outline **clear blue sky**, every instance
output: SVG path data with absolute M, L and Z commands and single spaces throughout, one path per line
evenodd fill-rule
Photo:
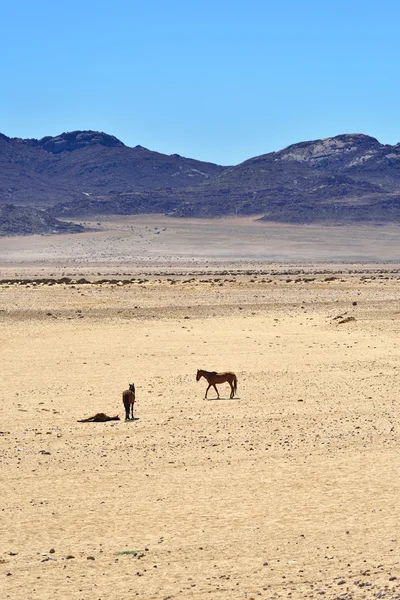
M 131 147 L 137 144 L 168 154 L 174 153 L 222 164 L 236 164 L 250 157 L 279 149 L 296 142 L 347 133 L 363 133 L 374 136 L 384 143 L 400 143 L 400 47 L 399 40 L 400 0 L 241 0 L 3 0 L 0 5 L 0 132 L 12 137 L 41 137 L 79 129 L 101 130 L 114 135 Z

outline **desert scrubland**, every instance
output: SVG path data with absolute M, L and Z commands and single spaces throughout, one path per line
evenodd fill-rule
M 252 224 L 248 221 L 188 222 L 151 217 L 98 225 L 98 232 L 68 236 L 0 239 L 0 295 L 1 417 L 0 430 L 1 518 L 0 559 L 1 597 L 14 600 L 53 599 L 183 599 L 320 598 L 350 600 L 400 597 L 399 403 L 400 373 L 400 249 L 398 228 L 301 228 Z M 195 381 L 197 369 L 233 371 L 238 375 L 238 395 L 230 401 L 228 384 L 219 385 L 220 400 L 211 389 L 205 401 L 206 380 Z M 125 422 L 121 394 L 133 380 L 136 386 L 136 420 Z M 102 424 L 76 422 L 99 411 L 122 419 Z

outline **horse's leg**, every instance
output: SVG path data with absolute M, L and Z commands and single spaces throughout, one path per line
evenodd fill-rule
M 125 420 L 129 420 L 129 401 L 126 401 L 124 398 L 124 405 L 125 411 L 126 417 L 125 415 Z
M 134 418 L 134 403 L 132 403 L 131 406 L 131 417 L 133 421 Z
M 219 399 L 220 398 L 218 390 L 215 384 L 213 384 L 213 386 L 217 394 L 217 398 Z
M 206 390 L 205 396 L 205 400 L 207 397 L 207 395 L 209 388 L 210 390 L 211 384 L 209 384 Z
M 234 383 L 232 382 L 230 382 L 231 389 L 231 393 L 230 398 L 233 399 L 235 394 L 235 390 Z

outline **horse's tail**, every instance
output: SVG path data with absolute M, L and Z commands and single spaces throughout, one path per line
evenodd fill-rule
M 234 376 L 234 380 L 233 384 L 234 388 L 234 392 L 236 395 L 237 387 L 237 378 L 235 374 Z

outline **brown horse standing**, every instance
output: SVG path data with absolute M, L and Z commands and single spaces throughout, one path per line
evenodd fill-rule
M 135 387 L 133 383 L 129 385 L 129 390 L 125 390 L 122 394 L 122 398 L 125 409 L 126 416 L 125 420 L 129 420 L 134 418 L 135 391 Z
M 197 370 L 196 381 L 198 381 L 202 376 L 206 379 L 209 385 L 208 386 L 205 394 L 205 398 L 207 398 L 207 394 L 210 387 L 213 386 L 217 394 L 218 399 L 220 397 L 216 385 L 221 383 L 228 382 L 231 388 L 230 398 L 232 399 L 236 393 L 237 387 L 237 379 L 236 375 L 232 372 L 216 373 L 218 372 L 210 372 L 203 370 Z

